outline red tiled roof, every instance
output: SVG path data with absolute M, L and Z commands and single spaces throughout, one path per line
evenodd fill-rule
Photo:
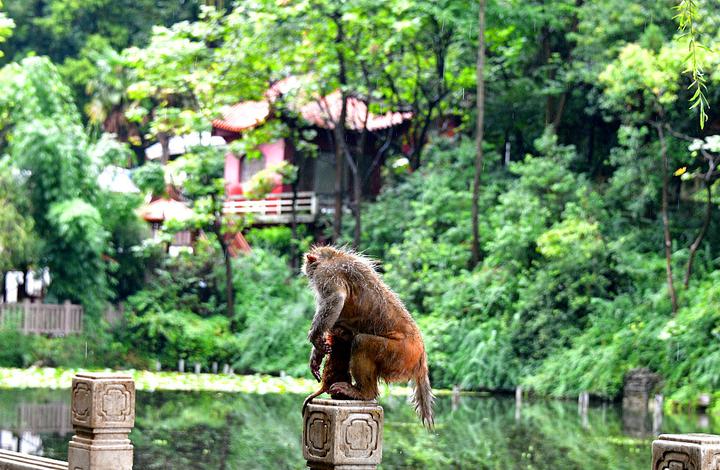
M 236 234 L 225 234 L 225 240 L 228 245 L 228 249 L 232 257 L 237 257 L 241 253 L 249 253 L 252 251 L 251 247 L 241 232 L 237 232 Z
M 165 220 L 174 219 L 181 221 L 187 220 L 194 216 L 194 212 L 183 203 L 173 199 L 161 198 L 150 203 L 139 209 L 139 214 L 146 222 L 164 222 Z
M 242 102 L 228 108 L 223 114 L 223 118 L 213 120 L 212 125 L 216 128 L 232 132 L 239 132 L 253 128 L 262 123 L 270 116 L 270 104 L 281 96 L 298 87 L 300 83 L 298 79 L 293 77 L 289 77 L 275 83 L 266 93 L 267 100 Z M 366 102 L 354 97 L 348 97 L 346 111 L 346 128 L 353 130 L 363 130 L 366 117 L 368 130 L 373 131 L 384 129 L 398 125 L 412 118 L 412 112 L 388 112 L 382 115 L 368 114 Z M 328 95 L 300 106 L 299 111 L 303 118 L 310 124 L 327 129 L 332 129 L 340 115 L 342 103 L 340 91 L 337 90 Z
M 226 109 L 222 119 L 216 119 L 212 121 L 213 127 L 233 132 L 239 132 L 253 128 L 265 121 L 269 115 L 270 109 L 270 105 L 268 101 L 247 101 L 236 104 Z
M 367 130 L 374 131 L 384 129 L 398 125 L 412 117 L 412 113 L 388 112 L 382 115 L 368 114 L 368 109 L 365 102 L 355 97 L 348 97 L 346 109 L 346 128 L 353 130 L 363 130 L 367 118 Z M 337 90 L 331 94 L 309 103 L 301 107 L 300 112 L 304 119 L 312 124 L 325 129 L 332 129 L 340 116 L 342 105 L 341 91 Z
M 284 95 L 294 90 L 299 90 L 302 86 L 302 82 L 297 76 L 289 76 L 277 81 L 265 92 L 266 99 L 272 102 Z

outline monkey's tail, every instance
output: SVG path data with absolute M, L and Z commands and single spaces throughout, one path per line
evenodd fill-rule
M 413 380 L 415 387 L 412 399 L 415 409 L 423 424 L 427 429 L 432 431 L 434 427 L 433 406 L 435 398 L 432 392 L 429 376 L 426 356 L 423 352 L 422 360 L 418 367 L 418 371 Z
M 325 391 L 324 387 L 321 387 L 318 391 L 314 392 L 311 394 L 304 400 L 302 408 L 302 414 L 304 417 L 305 411 L 309 403 L 315 398 L 325 392 Z

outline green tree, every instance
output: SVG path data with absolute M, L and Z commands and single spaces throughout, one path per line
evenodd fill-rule
M 660 147 L 659 151 L 662 166 L 660 172 L 662 179 L 661 215 L 663 226 L 664 248 L 666 260 L 666 276 L 669 296 L 674 314 L 678 309 L 678 301 L 673 276 L 672 253 L 672 241 L 669 214 L 669 184 L 671 172 L 666 137 L 668 107 L 678 100 L 679 78 L 682 65 L 675 49 L 671 46 L 665 46 L 656 53 L 645 49 L 635 44 L 630 44 L 622 50 L 617 60 L 609 65 L 599 78 L 605 86 L 605 105 L 629 111 L 626 120 L 652 126 L 656 132 Z
M 0 11 L 0 44 L 6 41 L 11 36 L 13 28 L 16 26 L 13 20 L 7 17 L 6 12 Z M 0 49 L 0 57 L 4 56 L 2 49 Z M 2 2 L 0 2 L 0 9 L 3 7 Z
M 108 295 L 105 267 L 102 258 L 105 248 L 106 233 L 99 213 L 93 205 L 97 194 L 96 181 L 97 167 L 90 157 L 90 146 L 67 87 L 62 82 L 55 67 L 45 58 L 28 58 L 17 64 L 11 64 L 0 70 L 0 81 L 8 92 L 0 103 L 1 115 L 8 132 L 5 143 L 11 164 L 17 169 L 17 178 L 28 194 L 28 213 L 32 217 L 37 234 L 44 242 L 39 261 L 50 269 L 53 279 L 49 291 L 50 296 L 59 300 L 67 299 L 81 302 L 90 310 L 98 312 Z
M 25 194 L 22 187 L 13 175 L 15 170 L 11 165 L 8 158 L 0 158 L 0 203 L 4 209 L 4 215 L 0 221 L 0 281 L 4 286 L 4 273 L 9 270 L 16 269 L 26 271 L 28 267 L 37 264 L 40 247 L 40 241 L 36 234 L 33 219 L 27 215 L 28 208 L 26 203 Z
M 18 60 L 28 54 L 47 55 L 57 62 L 62 62 L 65 58 L 75 56 L 83 47 L 91 35 L 98 35 L 107 38 L 112 47 L 119 49 L 147 41 L 153 26 L 157 24 L 169 25 L 181 21 L 195 19 L 198 13 L 200 1 L 192 0 L 122 0 L 118 1 L 102 0 L 90 0 L 82 2 L 71 0 L 5 0 L 8 16 L 14 20 L 17 26 L 16 34 L 8 43 L 8 55 L 10 60 Z
M 480 191 L 481 178 L 484 161 L 483 146 L 484 131 L 485 95 L 485 29 L 485 13 L 486 5 L 485 0 L 481 0 L 480 3 L 478 24 L 479 22 L 477 67 L 476 78 L 477 85 L 476 108 L 476 152 L 475 169 L 473 181 L 473 198 L 471 218 L 472 218 L 472 224 L 471 267 L 474 267 L 480 260 L 479 219 L 479 204 L 478 200 Z

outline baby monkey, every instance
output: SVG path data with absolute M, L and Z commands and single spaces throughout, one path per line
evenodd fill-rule
M 413 398 L 415 409 L 425 426 L 432 429 L 434 399 L 429 379 L 425 348 L 418 326 L 399 298 L 383 281 L 377 272 L 373 261 L 348 249 L 325 246 L 315 246 L 305 255 L 303 270 L 315 292 L 316 298 L 316 311 L 308 337 L 313 346 L 310 358 L 310 369 L 315 378 L 322 382 L 321 388 L 306 399 L 302 409 L 315 397 L 325 392 L 338 399 L 373 400 L 379 395 L 378 379 L 393 382 L 412 380 L 415 388 Z M 322 377 L 319 368 L 326 354 Z

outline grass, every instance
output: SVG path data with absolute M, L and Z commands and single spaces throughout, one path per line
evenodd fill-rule
M 13 368 L 0 367 L 0 389 L 44 388 L 49 389 L 69 389 L 74 375 L 85 372 L 122 373 L 130 375 L 135 380 L 136 389 L 150 391 L 160 390 L 177 391 L 193 391 L 236 392 L 262 394 L 276 393 L 308 394 L 318 389 L 319 384 L 314 380 L 287 376 L 281 377 L 265 375 L 202 374 L 169 372 L 154 372 L 142 370 L 82 369 L 54 368 L 47 367 Z M 391 386 L 385 385 L 381 387 L 381 395 L 394 395 L 405 396 L 411 393 L 410 387 L 395 384 Z M 453 391 L 441 389 L 433 390 L 436 395 L 450 395 Z M 463 391 L 461 395 L 487 395 L 482 393 Z

